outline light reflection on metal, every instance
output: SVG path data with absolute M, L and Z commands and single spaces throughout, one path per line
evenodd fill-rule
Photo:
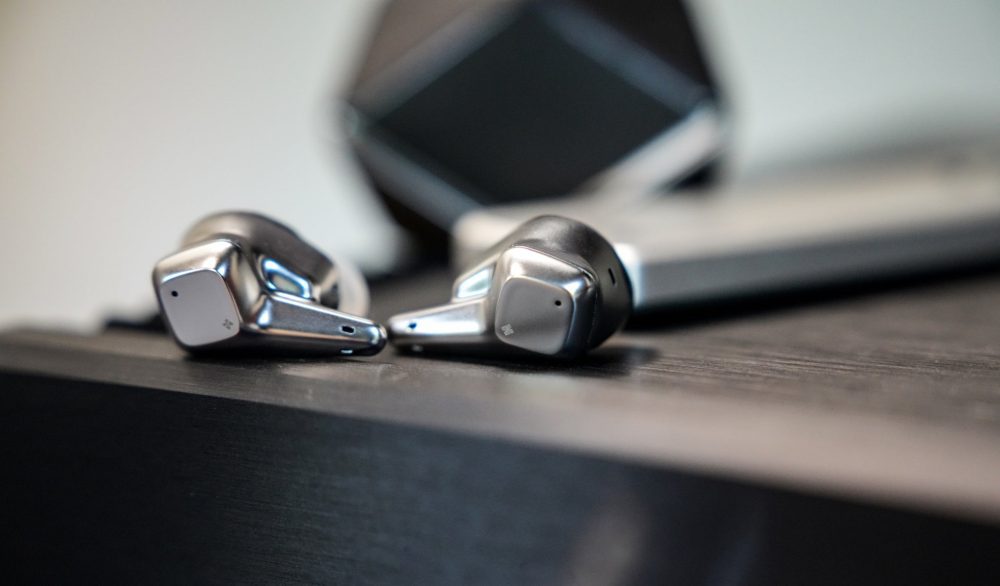
M 453 352 L 509 354 L 514 348 L 539 354 L 569 357 L 577 356 L 598 345 L 623 325 L 631 307 L 631 292 L 627 282 L 618 282 L 613 275 L 624 275 L 624 270 L 611 245 L 591 228 L 573 220 L 556 216 L 542 216 L 525 223 L 497 244 L 455 281 L 451 300 L 443 305 L 397 314 L 388 319 L 387 328 L 394 343 L 401 347 L 414 349 L 418 347 Z
M 312 285 L 310 281 L 294 272 L 273 258 L 266 257 L 261 259 L 261 270 L 266 285 L 269 289 L 307 299 L 313 299 Z
M 470 276 L 460 283 L 456 289 L 454 296 L 457 299 L 462 299 L 486 295 L 490 287 L 493 275 L 493 271 L 492 267 L 487 267 Z
M 367 288 L 359 272 L 346 263 L 335 264 L 327 257 L 280 224 L 262 216 L 240 212 L 226 212 L 205 218 L 193 227 L 185 238 L 182 249 L 158 262 L 153 273 L 154 286 L 164 319 L 178 344 L 192 352 L 244 349 L 250 347 L 286 352 L 332 353 L 357 356 L 375 354 L 384 347 L 387 335 L 383 327 L 369 319 L 343 310 L 342 304 L 353 308 L 368 307 Z
M 265 298 L 260 310 L 256 315 L 255 323 L 260 329 L 265 330 L 269 329 L 271 327 L 273 319 L 272 306 L 269 299 Z
M 486 322 L 485 308 L 480 298 L 453 303 L 426 311 L 411 312 L 398 317 L 395 322 L 399 331 L 416 338 L 444 336 L 469 336 L 476 337 L 484 335 L 488 329 Z

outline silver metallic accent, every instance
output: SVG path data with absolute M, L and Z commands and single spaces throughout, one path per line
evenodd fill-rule
M 281 253 L 282 259 L 253 249 L 253 235 L 226 234 L 237 230 L 224 230 L 213 238 L 194 243 L 186 242 L 187 247 L 157 263 L 153 273 L 154 286 L 166 323 L 179 345 L 190 351 L 241 348 L 253 348 L 351 354 L 375 354 L 385 346 L 387 334 L 383 328 L 369 319 L 326 305 L 331 300 L 356 308 L 367 308 L 367 289 L 350 284 L 345 289 L 336 287 L 346 265 L 338 264 L 335 271 L 331 261 L 301 241 L 276 245 L 273 239 L 297 238 L 291 232 L 269 233 L 269 247 Z M 320 283 L 304 273 L 302 266 L 308 266 L 313 275 L 324 275 Z M 205 236 L 197 227 L 186 240 Z M 271 222 L 263 218 L 250 217 L 251 222 Z
M 430 348 L 461 347 L 465 352 L 472 348 L 491 350 L 511 346 L 532 352 L 551 355 L 560 354 L 575 346 L 577 339 L 586 339 L 580 333 L 591 325 L 580 321 L 591 314 L 597 299 L 596 277 L 576 262 L 523 245 L 514 245 L 488 258 L 456 279 L 451 301 L 444 305 L 396 315 L 388 320 L 388 331 L 394 343 L 418 351 Z

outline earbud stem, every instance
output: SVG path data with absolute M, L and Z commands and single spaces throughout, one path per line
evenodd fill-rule
M 384 328 L 370 320 L 341 312 L 313 302 L 282 293 L 272 293 L 263 297 L 259 305 L 252 314 L 249 328 L 258 333 L 302 346 L 317 345 L 340 348 L 340 354 L 357 354 L 364 355 L 375 354 L 385 346 L 387 338 Z
M 474 343 L 479 344 L 493 339 L 492 332 L 493 324 L 489 305 L 485 296 L 395 315 L 388 322 L 389 334 L 395 344 L 405 346 L 418 350 L 424 347 L 435 347 Z

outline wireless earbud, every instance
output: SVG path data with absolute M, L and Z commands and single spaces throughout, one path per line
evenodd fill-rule
M 388 328 L 393 344 L 415 350 L 436 349 L 458 352 L 484 351 L 498 353 L 515 348 L 539 354 L 570 357 L 579 355 L 599 345 L 622 326 L 630 314 L 632 305 L 631 287 L 621 262 L 611 245 L 593 229 L 577 221 L 555 216 L 542 216 L 527 222 L 489 250 L 481 261 L 456 279 L 450 302 L 444 305 L 397 315 L 389 319 Z
M 153 284 L 165 322 L 178 344 L 189 351 L 247 348 L 347 354 L 375 354 L 386 344 L 385 329 L 364 317 L 368 309 L 368 290 L 362 275 L 348 263 L 332 261 L 285 226 L 260 215 L 242 212 L 228 212 L 210 216 L 197 223 L 183 239 L 182 250 L 158 262 L 153 272 Z

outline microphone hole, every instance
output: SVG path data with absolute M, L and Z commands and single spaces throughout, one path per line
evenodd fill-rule
M 417 322 L 410 322 L 407 327 L 411 330 L 415 330 L 417 326 Z
M 179 294 L 176 290 L 174 290 L 170 292 L 171 296 L 176 298 L 177 296 L 178 298 Z
M 352 326 L 344 325 L 340 327 L 341 331 L 346 334 L 354 334 L 356 329 Z
M 617 281 L 614 273 L 612 269 L 610 268 L 609 267 L 608 272 L 611 280 L 612 286 L 617 286 Z
M 555 300 L 554 303 L 554 305 L 558 307 L 563 305 L 561 300 Z

